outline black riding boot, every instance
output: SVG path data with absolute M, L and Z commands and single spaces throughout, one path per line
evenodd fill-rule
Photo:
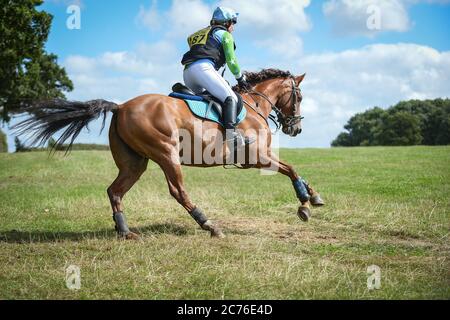
M 255 140 L 252 140 L 247 137 L 241 136 L 243 135 L 236 131 L 237 113 L 237 104 L 233 98 L 230 96 L 226 98 L 224 103 L 223 114 L 223 119 L 224 127 L 226 131 L 226 135 L 225 139 L 227 142 L 234 142 L 231 144 L 228 145 L 234 146 L 241 147 L 247 144 L 251 144 Z
M 230 152 L 230 156 L 227 160 L 227 163 L 236 163 L 238 158 L 237 153 L 237 149 L 245 146 L 254 142 L 254 140 L 243 136 L 240 132 L 236 131 L 237 113 L 237 104 L 233 98 L 230 96 L 224 101 L 223 116 L 223 121 L 226 134 L 225 136 L 225 140 L 227 143 L 228 148 Z

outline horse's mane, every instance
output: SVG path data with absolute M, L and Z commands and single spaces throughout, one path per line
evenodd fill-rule
M 293 77 L 293 75 L 288 71 L 284 71 L 277 69 L 270 68 L 268 69 L 262 69 L 261 71 L 257 72 L 244 72 L 245 75 L 248 83 L 253 86 L 263 81 L 271 79 L 280 78 L 284 78 Z M 244 91 L 237 85 L 233 87 L 233 91 L 234 90 L 240 93 Z

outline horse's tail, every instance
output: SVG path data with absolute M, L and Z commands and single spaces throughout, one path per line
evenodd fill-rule
M 74 141 L 77 137 L 83 128 L 87 126 L 91 121 L 98 118 L 103 113 L 103 120 L 100 133 L 104 129 L 107 112 L 117 110 L 119 106 L 115 103 L 99 99 L 85 102 L 73 101 L 69 101 L 61 99 L 53 99 L 34 103 L 23 110 L 29 112 L 32 116 L 11 127 L 17 135 L 28 134 L 27 140 L 32 140 L 31 145 L 43 145 L 56 133 L 63 128 L 64 130 L 51 148 L 54 149 L 62 148 L 65 142 L 70 139 L 66 152 L 70 150 Z

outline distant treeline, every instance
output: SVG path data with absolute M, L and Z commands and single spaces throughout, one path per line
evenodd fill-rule
M 8 150 L 7 138 L 6 134 L 4 134 L 0 129 L 0 153 L 3 152 L 7 152 Z
M 17 136 L 15 142 L 16 152 L 44 151 L 49 150 L 54 148 L 57 151 L 66 151 L 68 145 L 57 146 L 56 141 L 52 138 L 50 139 L 47 147 L 38 148 L 36 147 L 28 147 L 23 144 Z M 78 144 L 73 144 L 71 150 L 109 150 L 109 145 L 91 144 L 84 144 L 80 143 Z
M 347 131 L 339 134 L 336 139 L 332 141 L 331 146 L 370 146 L 431 145 L 445 145 L 450 144 L 450 99 L 437 99 L 433 100 L 415 100 L 403 101 L 385 110 L 378 107 L 373 108 L 353 116 L 344 127 Z

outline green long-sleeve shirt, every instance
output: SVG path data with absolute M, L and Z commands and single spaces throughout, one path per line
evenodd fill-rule
M 224 50 L 226 61 L 228 67 L 235 77 L 237 79 L 241 77 L 242 75 L 241 70 L 236 57 L 235 52 L 234 40 L 231 34 L 231 33 L 228 32 L 224 30 L 221 38 L 222 46 Z

